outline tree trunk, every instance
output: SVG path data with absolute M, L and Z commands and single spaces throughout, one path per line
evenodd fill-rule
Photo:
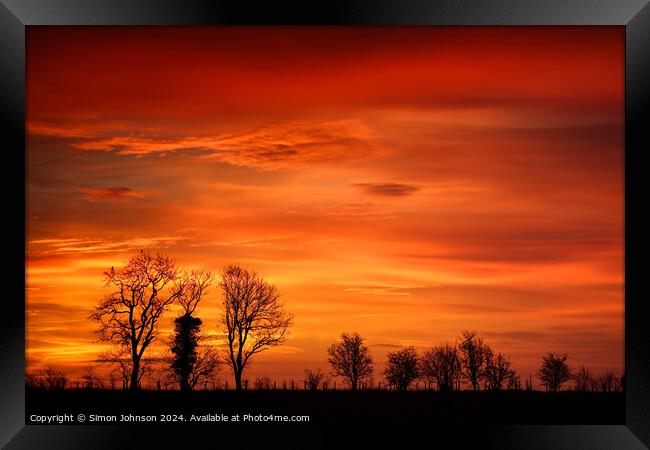
M 139 389 L 138 381 L 139 375 L 139 369 L 140 361 L 137 357 L 133 359 L 133 365 L 130 380 L 130 384 L 129 389 L 131 390 L 135 390 Z
M 184 392 L 187 392 L 191 390 L 189 383 L 189 380 L 185 377 L 183 377 L 180 381 L 180 390 Z
M 242 371 L 236 370 L 235 368 L 234 373 L 236 388 L 237 391 L 242 391 Z

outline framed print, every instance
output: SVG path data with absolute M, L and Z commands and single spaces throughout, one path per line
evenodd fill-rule
M 315 445 L 336 445 L 336 433 L 344 429 L 368 445 L 371 438 L 417 440 L 418 433 L 453 439 L 455 447 L 644 449 L 650 444 L 648 310 L 644 289 L 647 250 L 643 154 L 647 147 L 649 7 L 645 1 L 495 2 L 336 2 L 301 8 L 235 6 L 220 2 L 1 1 L 0 19 L 5 176 L 8 210 L 5 214 L 8 286 L 3 344 L 1 435 L 2 448 L 115 448 L 223 445 L 234 436 L 242 447 L 285 446 L 305 431 L 319 437 Z

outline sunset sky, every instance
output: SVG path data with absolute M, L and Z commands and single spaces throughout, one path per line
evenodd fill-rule
M 378 382 L 386 353 L 406 344 L 420 349 L 457 338 L 462 329 L 476 329 L 496 350 L 509 354 L 522 378 L 535 371 L 545 351 L 569 352 L 571 366 L 586 365 L 598 374 L 606 370 L 623 372 L 623 296 L 624 31 L 623 27 L 211 28 L 27 27 L 27 371 L 55 365 L 76 377 L 105 346 L 97 341 L 87 315 L 106 291 L 101 272 L 112 266 L 120 266 L 141 249 L 165 252 L 182 266 L 219 272 L 226 263 L 241 263 L 276 283 L 295 321 L 288 344 L 257 356 L 248 375 L 301 380 L 304 368 L 326 368 L 326 349 L 342 331 L 357 331 L 365 337 L 377 361 L 375 378 Z M 218 333 L 221 293 L 214 286 L 197 311 L 207 330 Z M 169 336 L 176 311 L 169 311 L 161 325 L 161 338 Z

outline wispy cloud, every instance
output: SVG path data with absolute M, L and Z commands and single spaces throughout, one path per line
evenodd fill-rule
M 387 348 L 395 349 L 400 348 L 402 348 L 402 346 L 394 344 L 382 343 L 378 343 L 380 344 L 372 344 L 368 345 L 368 347 Z
M 146 192 L 137 191 L 127 187 L 109 187 L 107 188 L 87 188 L 82 190 L 86 195 L 87 199 L 94 201 L 122 202 L 135 199 L 148 197 L 150 194 Z
M 293 205 L 286 210 L 285 213 L 294 217 L 313 217 L 319 220 L 325 219 L 347 221 L 356 221 L 364 219 L 377 219 L 381 218 L 386 219 L 392 217 L 392 213 L 390 209 L 375 204 L 370 202 L 353 202 L 349 203 L 332 203 L 310 204 L 299 204 Z
M 354 186 L 361 188 L 366 193 L 371 195 L 393 197 L 402 197 L 411 195 L 420 190 L 420 187 L 412 184 L 396 183 L 355 183 Z
M 223 134 L 212 136 L 160 136 L 155 134 L 99 136 L 71 144 L 75 148 L 86 151 L 112 152 L 121 155 L 141 155 L 162 154 L 192 150 L 203 150 L 201 156 L 235 165 L 271 170 L 286 168 L 291 166 L 353 159 L 366 155 L 372 150 L 376 150 L 377 134 L 360 120 L 346 120 L 276 123 L 238 134 Z M 42 128 L 41 132 L 56 131 Z
M 29 242 L 31 250 L 39 254 L 82 254 L 112 252 L 129 251 L 146 248 L 161 248 L 168 247 L 183 239 L 182 237 L 170 236 L 157 236 L 159 237 L 139 238 L 134 238 L 123 240 L 97 239 L 77 238 L 52 238 L 33 240 Z
M 346 284 L 342 284 L 345 286 L 344 291 L 357 294 L 378 295 L 401 296 L 410 296 L 411 294 L 410 289 L 416 288 L 417 286 L 393 284 L 379 284 L 350 283 Z

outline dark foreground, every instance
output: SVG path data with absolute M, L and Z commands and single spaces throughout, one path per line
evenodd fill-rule
M 277 421 L 279 417 L 268 418 L 272 416 L 286 416 L 286 421 L 307 420 L 291 416 L 309 416 L 309 423 L 427 423 L 505 425 L 530 424 L 625 424 L 625 399 L 623 393 L 533 392 L 520 391 L 439 393 L 432 391 L 398 392 L 369 390 L 356 392 L 344 391 L 244 391 L 197 391 L 186 394 L 176 391 L 149 391 L 133 392 L 117 390 L 93 390 L 75 389 L 60 391 L 28 389 L 26 393 L 26 424 L 37 424 L 47 416 L 67 414 L 65 424 L 82 424 L 78 417 L 83 414 L 83 424 L 118 424 L 146 422 L 169 422 L 186 424 L 225 423 L 224 416 L 233 424 L 233 416 L 239 415 L 239 422 Z M 144 419 L 136 416 L 150 416 Z

